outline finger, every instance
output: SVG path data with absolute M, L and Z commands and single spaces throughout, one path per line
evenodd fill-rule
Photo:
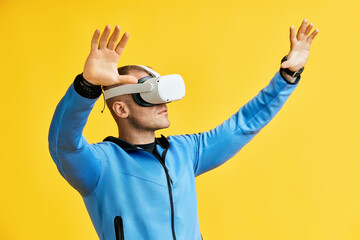
M 290 28 L 290 41 L 292 47 L 296 42 L 297 41 L 296 36 L 295 27 L 291 25 Z
M 306 37 L 311 31 L 313 27 L 313 23 L 310 23 L 307 27 L 304 34 L 305 34 Z
M 109 25 L 106 25 L 106 26 L 103 33 L 102 34 L 100 38 L 99 49 L 101 49 L 105 48 L 107 44 L 107 40 L 109 36 L 110 32 L 111 29 Z
M 129 38 L 129 34 L 127 33 L 128 32 L 124 33 L 115 50 L 119 55 L 121 55 L 124 49 Z
M 98 47 L 98 40 L 100 35 L 100 31 L 97 29 L 96 29 L 93 35 L 91 42 L 91 50 L 96 50 Z
M 112 34 L 108 42 L 107 48 L 111 50 L 114 50 L 117 42 L 120 35 L 120 28 L 117 24 L 116 26 L 113 33 Z
M 307 23 L 307 19 L 304 19 L 300 27 L 299 28 L 297 35 L 297 38 L 298 40 L 302 38 L 304 35 L 306 29 Z
M 319 31 L 319 29 L 315 29 L 312 33 L 308 38 L 307 41 L 308 43 L 312 43 L 313 39 L 315 38 Z
M 138 81 L 136 77 L 135 76 L 127 75 L 119 75 L 118 78 L 119 83 L 130 84 L 136 84 Z

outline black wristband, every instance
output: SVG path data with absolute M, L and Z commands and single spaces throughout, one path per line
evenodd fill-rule
M 280 72 L 279 70 L 281 76 L 284 80 L 285 81 L 289 84 L 294 85 L 295 85 L 300 81 L 301 77 L 302 76 L 298 76 L 294 82 L 290 82 L 286 77 L 284 74 L 284 70 L 283 72 L 284 69 L 280 68 Z
M 100 85 L 95 85 L 85 80 L 82 74 L 78 74 L 74 81 L 74 88 L 77 93 L 82 96 L 87 98 L 94 99 L 99 97 L 102 93 L 102 89 Z

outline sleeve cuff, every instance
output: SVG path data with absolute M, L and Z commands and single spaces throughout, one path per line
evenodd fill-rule
M 78 74 L 74 81 L 74 88 L 77 93 L 82 96 L 86 98 L 93 99 L 98 98 L 102 93 L 102 89 L 100 85 L 94 85 L 90 83 L 84 79 L 82 74 Z

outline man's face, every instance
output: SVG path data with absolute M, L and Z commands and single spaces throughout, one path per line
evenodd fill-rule
M 154 131 L 160 129 L 166 128 L 170 126 L 170 122 L 168 118 L 168 113 L 166 104 L 162 104 L 149 107 L 143 107 L 137 104 L 133 99 L 131 95 L 129 95 L 128 107 L 130 111 L 128 119 L 133 126 L 139 129 Z M 129 75 L 135 76 L 138 79 L 149 75 L 146 72 L 133 70 L 129 72 Z

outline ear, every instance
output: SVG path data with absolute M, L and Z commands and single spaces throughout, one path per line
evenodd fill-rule
M 129 114 L 129 109 L 127 105 L 123 102 L 119 101 L 117 101 L 113 103 L 112 108 L 115 114 L 119 117 L 123 119 L 128 118 Z

